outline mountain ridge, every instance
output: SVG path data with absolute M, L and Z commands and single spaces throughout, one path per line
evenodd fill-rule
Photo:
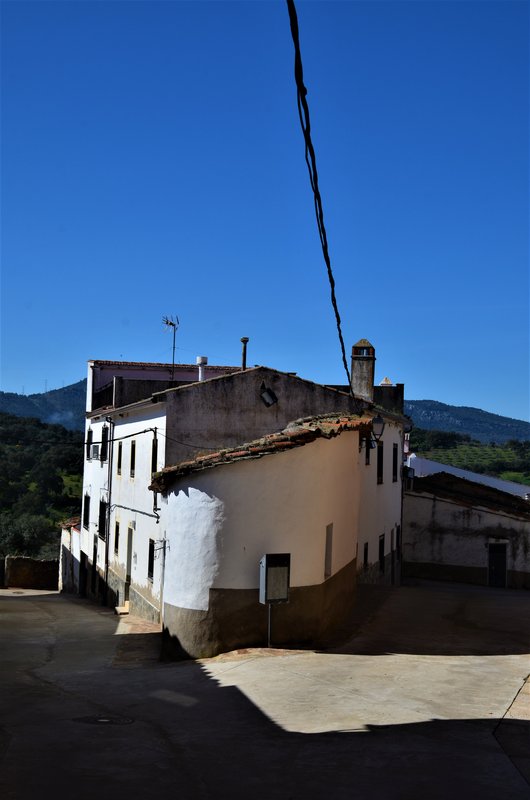
M 456 406 L 433 400 L 405 400 L 405 410 L 417 428 L 466 434 L 483 443 L 493 442 L 501 444 L 511 439 L 530 440 L 530 422 L 511 418 L 467 406 Z M 39 394 L 21 395 L 16 393 L 0 392 L 0 411 L 22 417 L 33 417 L 47 423 L 60 424 L 70 430 L 84 430 L 85 416 L 86 378 L 71 385 Z

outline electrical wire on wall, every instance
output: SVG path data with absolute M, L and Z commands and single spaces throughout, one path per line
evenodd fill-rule
M 309 173 L 310 182 L 314 197 L 316 220 L 331 291 L 331 300 L 335 315 L 344 368 L 347 376 L 350 394 L 352 394 L 351 379 L 341 327 L 341 321 L 335 291 L 335 284 L 328 247 L 321 196 L 319 189 L 315 150 L 312 143 L 310 118 L 307 100 L 307 90 L 304 84 L 302 63 L 299 39 L 298 19 L 294 0 L 286 0 L 289 14 L 291 31 L 295 53 L 295 66 L 294 71 L 297 90 L 297 101 L 300 121 L 305 143 L 305 158 Z

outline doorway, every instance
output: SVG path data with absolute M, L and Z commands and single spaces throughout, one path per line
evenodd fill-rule
M 488 586 L 498 588 L 506 588 L 507 582 L 507 547 L 506 543 L 489 543 L 488 550 Z

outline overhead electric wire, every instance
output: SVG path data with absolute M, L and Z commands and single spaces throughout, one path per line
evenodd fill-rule
M 297 90 L 297 99 L 299 116 L 305 143 L 305 158 L 309 173 L 310 182 L 314 197 L 316 220 L 331 291 L 331 302 L 334 310 L 342 357 L 343 364 L 348 380 L 350 394 L 352 394 L 351 379 L 341 327 L 341 321 L 335 291 L 335 284 L 328 247 L 321 196 L 318 183 L 318 176 L 315 152 L 311 137 L 311 129 L 309 109 L 306 97 L 307 93 L 303 78 L 303 71 L 299 38 L 298 19 L 294 0 L 286 0 L 289 14 L 291 31 L 295 53 L 295 66 L 294 71 Z

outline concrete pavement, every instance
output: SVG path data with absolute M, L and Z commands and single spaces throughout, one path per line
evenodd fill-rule
M 3 799 L 32 800 L 49 791 L 60 796 L 102 800 L 174 796 L 185 799 L 234 798 L 357 798 L 361 800 L 480 797 L 529 799 L 530 693 L 524 682 L 530 671 L 530 594 L 519 592 L 433 584 L 388 590 L 383 603 L 353 619 L 351 640 L 325 652 L 251 649 L 197 662 L 165 663 L 158 660 L 160 637 L 154 626 L 129 618 L 116 618 L 111 612 L 78 599 L 54 593 L 0 590 L 1 665 L 0 788 Z

